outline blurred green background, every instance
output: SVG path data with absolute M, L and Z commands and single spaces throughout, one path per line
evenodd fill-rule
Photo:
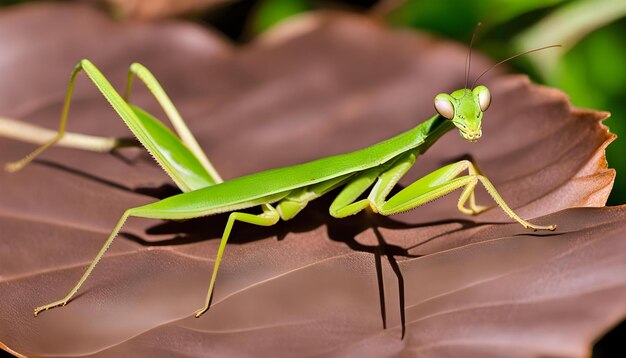
M 524 1 L 486 0 L 481 1 L 408 1 L 389 12 L 385 19 L 394 26 L 408 26 L 429 31 L 463 42 L 468 42 L 477 21 L 483 22 L 475 46 L 477 50 L 497 59 L 505 58 L 522 51 L 550 44 L 563 44 L 562 50 L 550 50 L 515 60 L 507 65 L 518 71 L 527 73 L 537 82 L 562 89 L 569 95 L 573 104 L 580 107 L 611 111 L 611 117 L 604 122 L 619 137 L 606 149 L 609 166 L 617 170 L 616 181 L 608 205 L 626 204 L 626 161 L 623 154 L 626 150 L 626 95 L 626 47 L 623 42 L 626 31 L 626 0 L 580 0 L 574 1 L 552 0 L 528 0 Z
M 184 18 L 216 29 L 237 43 L 246 43 L 291 16 L 320 9 L 341 10 L 366 14 L 394 27 L 413 28 L 456 41 L 468 44 L 477 22 L 483 22 L 474 45 L 475 50 L 498 60 L 529 49 L 551 44 L 562 44 L 563 48 L 523 57 L 506 64 L 513 71 L 527 73 L 537 82 L 562 89 L 576 106 L 609 111 L 613 116 L 604 122 L 619 138 L 607 148 L 609 166 L 616 169 L 617 177 L 608 205 L 617 205 L 626 203 L 626 134 L 626 48 L 624 44 L 626 32 L 626 0 L 381 0 L 133 0 L 80 0 L 101 7 L 120 20 L 130 18 L 153 22 L 168 17 Z M 610 332 L 594 346 L 593 357 L 626 356 L 624 350 L 626 323 L 622 322 L 618 327 Z M 0 6 L 11 6 L 35 0 L 0 0 Z

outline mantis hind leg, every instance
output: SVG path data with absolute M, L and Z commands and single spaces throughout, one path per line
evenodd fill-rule
M 208 213 L 204 211 L 197 211 L 197 207 L 191 204 L 191 209 L 186 206 L 187 202 L 182 205 L 173 204 L 167 201 L 176 197 L 171 197 L 154 203 L 126 210 L 98 253 L 75 286 L 61 299 L 39 307 L 35 308 L 34 315 L 36 316 L 42 311 L 61 306 L 65 306 L 77 292 L 90 275 L 116 237 L 126 221 L 130 217 L 138 217 L 158 219 L 189 219 L 214 214 L 219 212 Z M 222 237 L 218 251 L 204 307 L 195 313 L 198 318 L 208 307 L 223 253 L 228 239 L 235 221 L 240 221 L 261 226 L 270 226 L 276 224 L 280 218 L 278 212 L 269 203 L 261 204 L 263 212 L 257 215 L 239 212 L 234 212 L 230 214 L 229 218 Z M 278 196 L 272 196 L 262 199 L 262 202 L 270 202 L 279 200 L 281 194 Z M 179 197 L 189 194 L 179 194 Z
M 134 216 L 134 209 L 128 209 L 122 216 L 103 246 L 77 283 L 68 293 L 64 298 L 42 306 L 38 307 L 34 309 L 34 315 L 35 317 L 42 311 L 61 306 L 65 306 L 81 287 L 112 243 L 126 221 L 130 216 Z
M 261 226 L 271 226 L 276 224 L 279 220 L 280 216 L 277 210 L 269 204 L 262 204 L 263 213 L 257 215 L 239 212 L 234 212 L 230 214 L 220 242 L 207 294 L 204 306 L 195 312 L 195 317 L 199 317 L 208 310 L 210 303 L 220 263 L 230 234 L 235 221 L 239 221 Z
M 74 69 L 71 74 L 69 84 L 64 103 L 59 128 L 55 136 L 23 158 L 17 161 L 8 163 L 5 165 L 5 169 L 10 172 L 14 172 L 21 169 L 49 147 L 56 143 L 64 137 L 69 109 L 71 98 L 75 85 L 76 78 L 82 67 L 79 63 Z
M 191 191 L 213 185 L 222 180 L 213 168 L 213 173 L 208 172 L 198 156 L 192 152 L 188 145 L 169 129 L 159 121 L 139 108 L 129 105 L 115 90 L 104 76 L 90 61 L 83 59 L 77 65 L 72 72 L 68 89 L 65 99 L 58 132 L 54 137 L 21 160 L 6 165 L 7 171 L 17 171 L 26 165 L 42 152 L 59 141 L 64 137 L 68 114 L 72 95 L 78 73 L 83 70 L 139 141 L 183 192 Z M 155 79 L 148 84 L 152 91 L 165 95 Z M 170 113 L 173 106 L 170 102 L 160 102 L 165 104 L 169 103 Z
M 104 77 L 90 61 L 84 59 L 80 61 L 71 73 L 69 84 L 64 103 L 58 131 L 56 132 L 33 126 L 23 125 L 18 122 L 7 118 L 0 118 L 0 135 L 42 145 L 20 160 L 5 165 L 5 169 L 10 172 L 18 171 L 48 148 L 58 143 L 65 146 L 94 151 L 104 152 L 121 147 L 136 144 L 123 139 L 89 136 L 71 133 L 66 133 L 66 127 L 71 99 L 77 76 L 81 71 L 85 71 L 88 76 L 133 132 L 137 138 L 164 168 L 176 183 L 184 191 L 188 191 L 198 186 L 197 183 L 188 183 L 191 178 L 176 178 L 185 173 L 172 173 L 174 169 L 164 163 L 167 159 L 162 157 L 155 139 L 146 130 L 145 125 L 152 121 L 147 114 L 142 115 L 138 109 L 134 109 L 115 91 Z M 129 69 L 128 83 L 126 89 L 126 98 L 129 94 L 135 74 L 143 81 L 165 111 L 180 137 L 166 139 L 175 134 L 167 134 L 163 141 L 178 142 L 182 141 L 182 145 L 189 154 L 179 153 L 184 159 L 192 156 L 206 172 L 200 175 L 210 179 L 202 179 L 202 186 L 212 185 L 223 181 L 219 174 L 208 160 L 167 95 L 153 75 L 142 65 L 135 63 Z M 20 133 L 20 130 L 29 132 L 28 134 Z

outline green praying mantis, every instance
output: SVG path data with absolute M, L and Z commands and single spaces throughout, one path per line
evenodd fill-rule
M 129 68 L 125 97 L 121 96 L 94 65 L 87 59 L 81 60 L 71 74 L 58 131 L 51 140 L 46 132 L 30 126 L 33 131 L 25 134 L 18 124 L 0 127 L 0 135 L 44 144 L 21 160 L 6 164 L 5 169 L 10 172 L 17 172 L 48 148 L 58 143 L 90 150 L 108 151 L 121 146 L 121 141 L 97 137 L 78 137 L 65 131 L 74 84 L 78 74 L 82 71 L 87 75 L 140 142 L 180 189 L 182 193 L 153 203 L 128 209 L 124 212 L 103 246 L 74 287 L 61 299 L 33 309 L 35 317 L 42 311 L 67 304 L 90 275 L 129 217 L 175 220 L 188 219 L 230 212 L 217 253 L 204 305 L 194 313 L 199 318 L 209 307 L 221 260 L 233 226 L 236 221 L 262 226 L 270 226 L 295 217 L 311 201 L 336 189 L 341 189 L 329 208 L 330 216 L 341 218 L 356 214 L 367 209 L 386 216 L 410 210 L 462 188 L 457 207 L 462 213 L 474 215 L 482 212 L 488 208 L 476 204 L 474 190 L 480 182 L 495 202 L 506 214 L 526 228 L 536 230 L 556 230 L 556 225 L 542 226 L 533 224 L 519 217 L 506 203 L 489 180 L 471 160 L 464 160 L 442 167 L 414 182 L 388 198 L 391 191 L 419 157 L 443 135 L 456 127 L 463 138 L 472 142 L 480 139 L 482 118 L 491 101 L 490 91 L 484 85 L 474 86 L 482 74 L 467 88 L 471 52 L 467 54 L 465 87 L 449 94 L 443 93 L 435 96 L 434 103 L 437 114 L 412 129 L 366 148 L 349 153 L 333 156 L 294 166 L 273 169 L 225 181 L 220 176 L 206 156 L 157 79 L 142 64 L 134 63 Z M 175 130 L 171 130 L 153 116 L 128 102 L 134 78 L 139 78 L 147 87 L 162 107 Z M 254 214 L 241 210 L 260 206 L 260 213 Z M 527 53 L 555 46 L 547 46 L 513 56 L 497 64 Z

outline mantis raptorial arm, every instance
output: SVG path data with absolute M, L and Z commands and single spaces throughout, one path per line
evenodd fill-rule
M 82 68 L 82 64 L 78 64 L 73 70 L 70 77 L 70 81 L 66 95 L 62 112 L 59 128 L 57 133 L 54 137 L 32 152 L 20 160 L 6 164 L 5 169 L 10 172 L 18 171 L 29 163 L 36 157 L 48 148 L 56 143 L 64 137 L 71 98 L 74 89 L 76 76 Z
M 391 190 L 414 163 L 415 158 L 411 153 L 397 161 L 393 167 L 381 174 L 367 199 L 354 202 L 356 198 L 372 184 L 365 181 L 350 183 L 331 205 L 330 214 L 336 217 L 342 217 L 353 215 L 370 206 L 373 211 L 385 216 L 399 213 L 413 209 L 443 196 L 459 188 L 464 188 L 458 203 L 458 209 L 465 213 L 476 214 L 486 209 L 469 204 L 475 208 L 466 209 L 464 205 L 473 194 L 477 183 L 481 182 L 487 191 L 502 210 L 510 217 L 525 227 L 535 230 L 556 230 L 556 225 L 544 226 L 531 224 L 517 215 L 506 203 L 488 179 L 483 175 L 479 174 L 475 166 L 470 161 L 465 160 L 445 166 L 421 178 L 405 188 L 387 200 L 386 197 Z M 460 174 L 467 170 L 470 174 L 459 177 Z

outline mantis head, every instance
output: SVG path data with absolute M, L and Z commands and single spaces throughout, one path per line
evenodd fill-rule
M 551 45 L 533 49 L 514 55 L 495 64 L 480 74 L 474 81 L 472 85 L 468 88 L 468 83 L 471 64 L 471 50 L 477 30 L 481 25 L 480 21 L 474 30 L 470 43 L 466 60 L 465 69 L 465 87 L 450 94 L 444 93 L 437 94 L 434 100 L 435 108 L 439 115 L 448 119 L 458 128 L 462 137 L 467 140 L 473 142 L 481 138 L 482 134 L 481 126 L 483 113 L 488 109 L 491 101 L 491 96 L 487 87 L 483 85 L 475 86 L 479 79 L 498 65 L 520 56 L 534 52 L 556 47 L 560 47 L 562 45 Z
M 438 114 L 450 120 L 459 130 L 462 137 L 467 140 L 474 142 L 481 138 L 482 132 L 481 128 L 483 112 L 489 107 L 491 100 L 490 93 L 486 86 L 480 85 L 471 90 L 466 88 L 455 91 L 450 94 L 442 93 L 437 95 L 434 100 L 435 108 Z

